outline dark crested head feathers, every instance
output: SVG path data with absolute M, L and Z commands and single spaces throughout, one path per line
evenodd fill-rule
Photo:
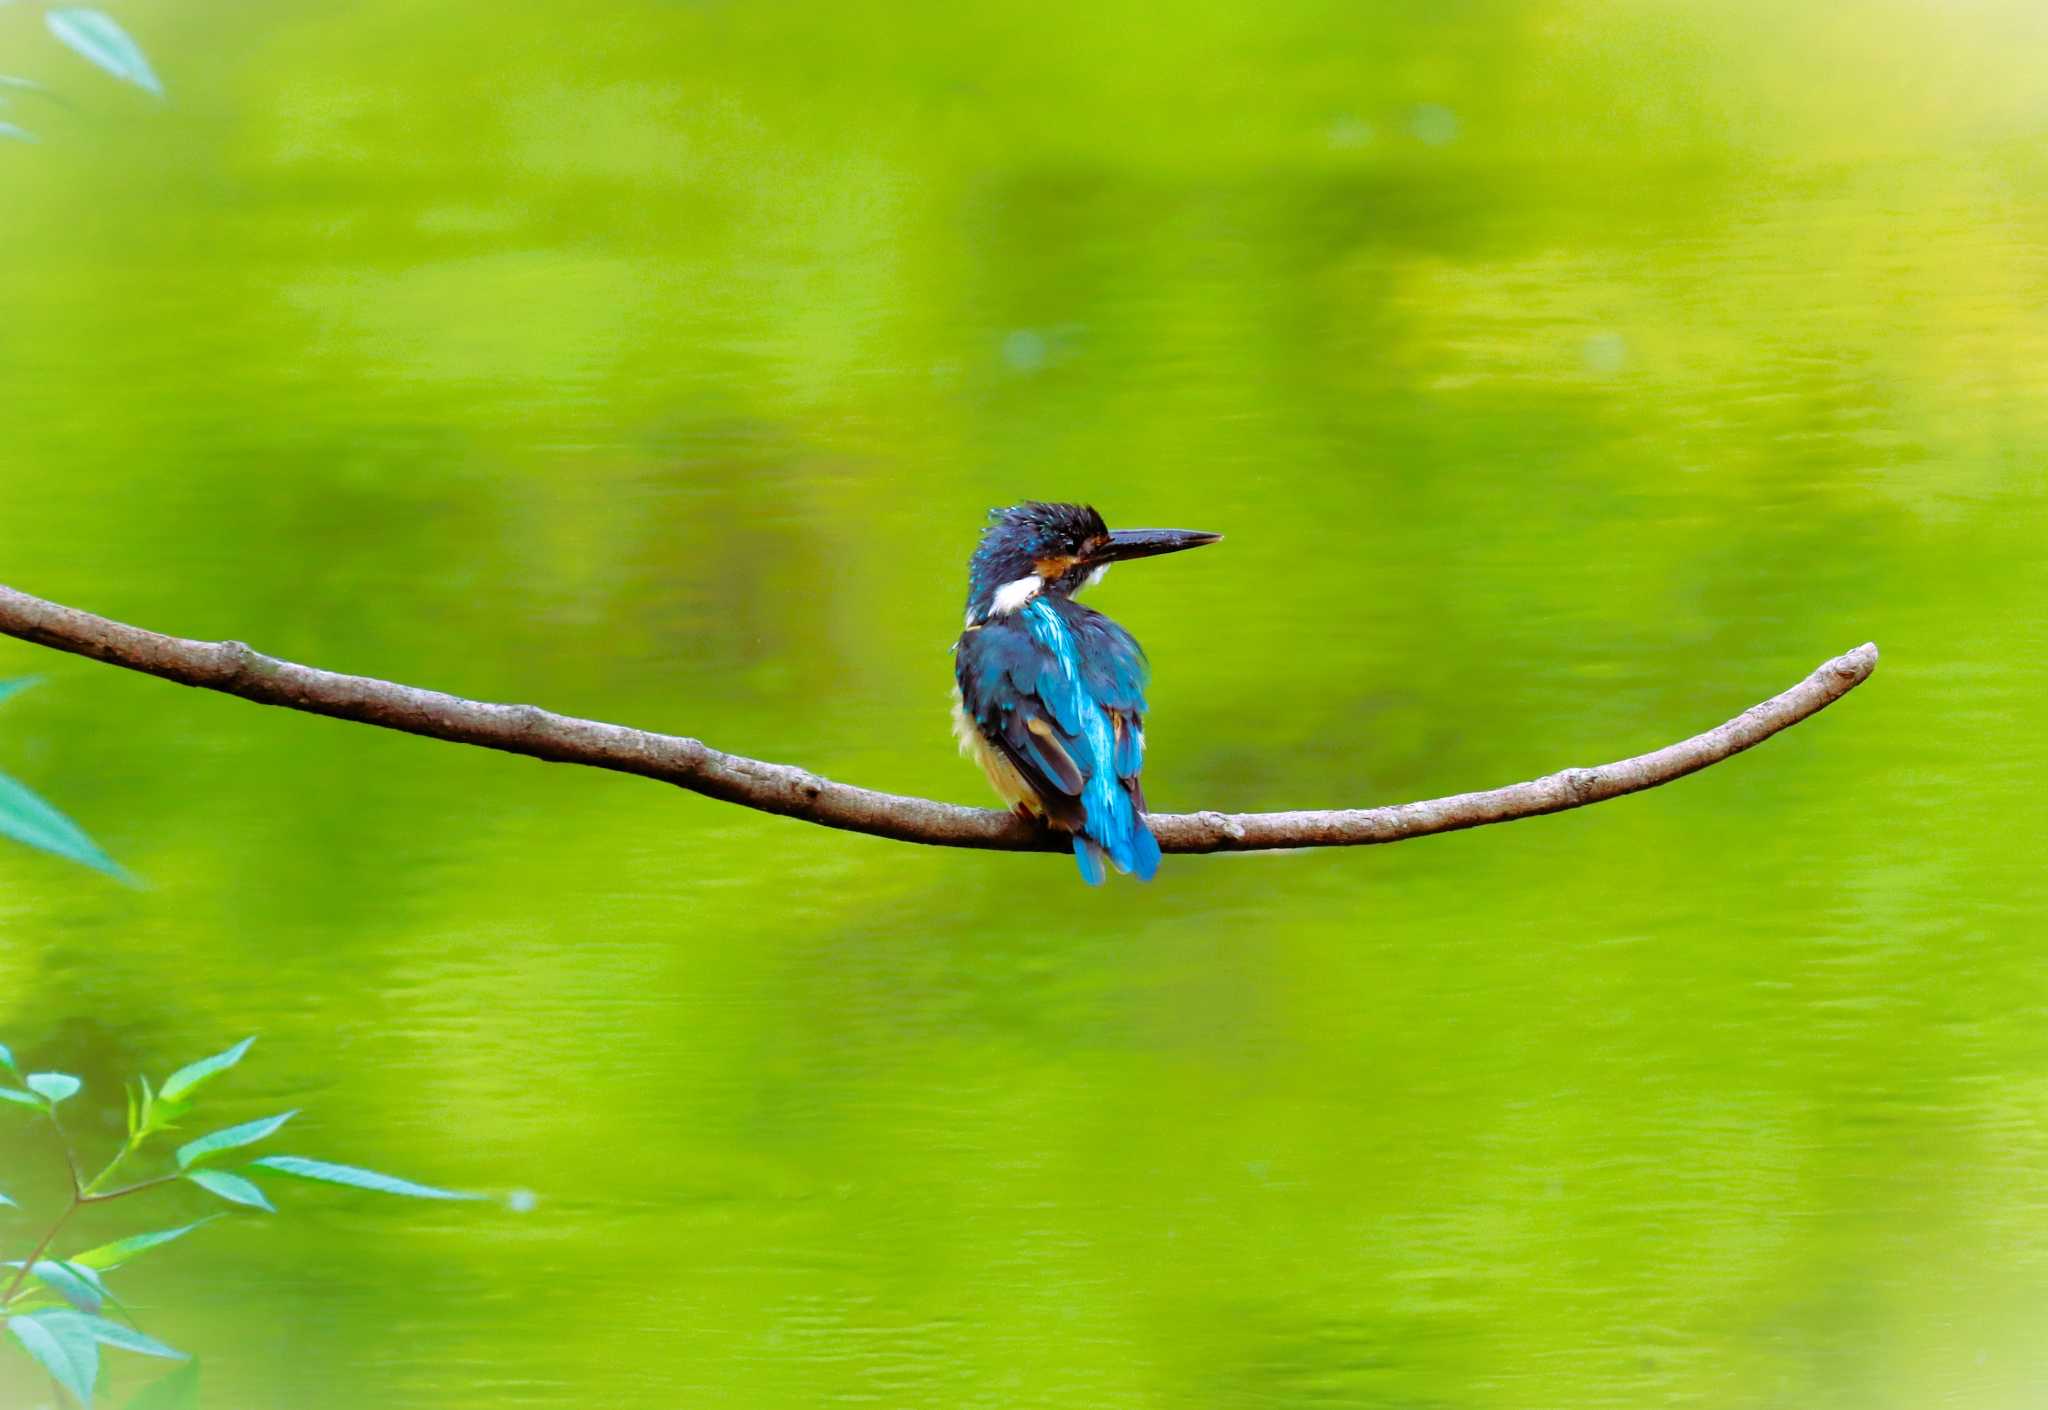
M 1006 585 L 1037 576 L 1049 591 L 1070 593 L 1084 582 L 1091 569 L 1084 562 L 1090 551 L 1108 540 L 1109 532 L 1101 515 L 1090 505 L 1028 501 L 1007 508 L 993 509 L 978 546 L 970 560 L 970 585 L 967 605 L 972 615 L 985 615 L 995 594 Z

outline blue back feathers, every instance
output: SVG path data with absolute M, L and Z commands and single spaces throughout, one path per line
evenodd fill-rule
M 1043 648 L 1048 659 L 1039 676 L 1038 694 L 1065 736 L 1080 747 L 1067 749 L 1085 776 L 1081 793 L 1086 826 L 1073 837 L 1076 856 L 1083 877 L 1095 885 L 1103 880 L 1102 853 L 1120 870 L 1149 880 L 1156 872 L 1161 853 L 1126 782 L 1120 760 L 1130 762 L 1129 777 L 1134 784 L 1142 758 L 1142 676 L 1143 658 L 1132 639 L 1120 631 L 1091 630 L 1099 649 L 1093 656 L 1084 655 L 1081 634 L 1071 629 L 1054 600 L 1040 597 L 1028 604 L 1021 614 L 1033 639 Z M 1111 712 L 1117 701 L 1136 718 L 1121 729 Z M 1124 642 L 1131 648 L 1128 656 L 1115 648 Z

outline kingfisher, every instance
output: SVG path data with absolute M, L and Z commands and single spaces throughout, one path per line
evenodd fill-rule
M 1076 593 L 1099 582 L 1115 562 L 1176 552 L 1217 542 L 1222 535 L 1202 531 L 1155 529 L 1111 531 L 1093 506 L 1030 501 L 994 511 L 972 557 L 964 632 L 955 645 L 954 729 L 962 751 L 980 763 L 994 789 L 1015 812 L 1070 834 L 1080 874 L 1092 886 L 1104 882 L 1107 864 L 1146 881 L 1156 873 L 1161 851 L 1147 823 L 1140 777 L 1148 661 L 1136 640 L 1110 618 L 1075 601 Z

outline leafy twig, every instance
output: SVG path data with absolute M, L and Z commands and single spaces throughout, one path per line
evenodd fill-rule
M 132 1236 L 64 1257 L 54 1254 L 56 1243 L 78 1211 L 184 1181 L 238 1206 L 272 1211 L 270 1201 L 246 1175 L 217 1167 L 213 1162 L 268 1139 L 297 1114 L 287 1112 L 223 1128 L 181 1144 L 172 1155 L 175 1169 L 107 1188 L 148 1143 L 188 1115 L 201 1088 L 240 1062 L 253 1040 L 246 1039 L 228 1049 L 180 1068 L 155 1089 L 144 1076 L 129 1093 L 126 1139 L 93 1178 L 86 1181 L 57 1109 L 83 1087 L 78 1077 L 52 1072 L 21 1074 L 9 1049 L 0 1044 L 0 1106 L 30 1107 L 50 1123 L 62 1148 L 70 1180 L 69 1197 L 13 1272 L 0 1296 L 0 1320 L 17 1344 L 46 1370 L 62 1393 L 89 1408 L 98 1374 L 100 1346 L 184 1361 L 185 1355 L 137 1330 L 99 1315 L 105 1305 L 129 1315 L 105 1284 L 104 1275 L 141 1254 L 183 1237 L 210 1220 Z M 244 1161 L 241 1171 L 432 1199 L 474 1199 L 482 1196 L 440 1189 L 353 1167 L 293 1156 L 275 1155 Z M 181 1395 L 190 1393 L 190 1380 L 174 1383 Z

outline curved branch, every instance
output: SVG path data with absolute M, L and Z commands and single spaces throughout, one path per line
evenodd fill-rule
M 529 705 L 481 702 L 367 677 L 346 675 L 275 659 L 238 642 L 199 642 L 146 631 L 0 586 L 0 634 L 174 681 L 263 703 L 551 761 L 591 766 L 660 780 L 721 800 L 834 828 L 923 844 L 1013 851 L 1066 850 L 1067 840 L 1013 814 L 879 792 L 826 780 L 800 768 L 724 753 L 697 740 L 560 715 Z M 1867 644 L 1823 664 L 1802 682 L 1710 731 L 1644 755 L 1479 792 L 1377 808 L 1244 814 L 1153 814 L 1149 820 L 1164 852 L 1183 853 L 1380 844 L 1581 807 L 1658 786 L 1719 762 L 1816 713 L 1871 676 L 1879 655 Z

